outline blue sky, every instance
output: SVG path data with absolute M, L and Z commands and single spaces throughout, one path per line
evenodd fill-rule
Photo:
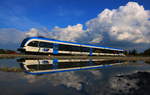
M 132 49 L 136 48 L 140 51 L 150 47 L 150 7 L 150 0 L 0 0 L 0 40 L 1 40 L 0 44 L 0 48 L 11 48 L 16 49 L 24 38 L 30 36 L 35 36 L 39 35 L 60 40 L 71 41 L 86 43 L 106 46 L 110 47 L 128 49 Z
M 148 0 L 0 0 L 0 28 L 15 28 L 23 30 L 27 30 L 34 27 L 40 28 L 43 27 L 52 28 L 55 26 L 65 27 L 68 25 L 72 25 L 80 23 L 83 24 L 88 20 L 95 17 L 102 11 L 106 8 L 110 9 L 114 9 L 120 7 L 118 6 L 124 5 L 128 2 L 131 1 L 135 1 L 144 6 L 145 9 L 150 9 L 150 5 L 149 7 L 150 1 Z

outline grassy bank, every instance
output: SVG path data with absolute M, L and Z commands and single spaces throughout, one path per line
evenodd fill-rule
M 24 71 L 20 68 L 14 68 L 2 67 L 4 68 L 0 68 L 0 71 L 7 72 L 20 72 Z
M 150 61 L 150 57 L 138 56 L 133 56 L 119 57 L 120 56 L 117 57 L 113 56 L 115 57 L 105 56 L 58 56 L 50 55 L 52 56 L 42 55 L 30 55 L 16 54 L 0 54 L 0 58 L 2 59 L 3 58 L 7 59 L 5 58 L 27 58 L 42 59 L 55 59 L 53 58 L 62 59 L 89 59 L 89 58 L 93 59 L 91 58 L 96 59 L 100 59 L 115 60 L 126 60 L 133 61 L 131 60 L 135 61 L 140 60 L 146 61 Z

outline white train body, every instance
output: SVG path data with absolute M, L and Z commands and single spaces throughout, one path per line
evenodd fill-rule
M 62 41 L 51 39 L 39 37 L 32 37 L 24 39 L 19 49 L 18 50 L 25 53 L 29 53 L 38 54 L 36 53 L 41 54 L 39 53 L 46 54 L 53 54 L 57 55 L 61 54 L 74 55 L 90 55 L 90 56 L 94 55 L 98 56 L 102 55 L 111 56 L 126 56 L 122 53 L 125 51 L 121 49 L 109 48 L 111 47 L 106 47 L 91 45 L 76 43 L 72 42 Z

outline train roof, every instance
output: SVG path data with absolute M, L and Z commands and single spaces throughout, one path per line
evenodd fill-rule
M 28 39 L 26 40 L 34 39 L 45 40 L 59 42 L 66 43 L 70 44 L 79 45 L 89 46 L 95 48 L 93 47 L 97 48 L 100 48 L 113 50 L 124 51 L 123 49 L 114 48 L 110 47 L 100 46 L 95 45 L 85 44 L 74 42 L 64 41 L 53 39 L 41 37 L 30 37 L 25 39 Z

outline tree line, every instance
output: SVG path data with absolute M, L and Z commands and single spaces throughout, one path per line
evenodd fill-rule
M 0 54 L 16 54 L 16 52 L 12 50 L 0 49 Z
M 150 56 L 150 48 L 148 49 L 145 50 L 145 51 L 138 53 L 136 49 L 131 50 L 123 52 L 126 54 L 124 55 L 135 56 Z

